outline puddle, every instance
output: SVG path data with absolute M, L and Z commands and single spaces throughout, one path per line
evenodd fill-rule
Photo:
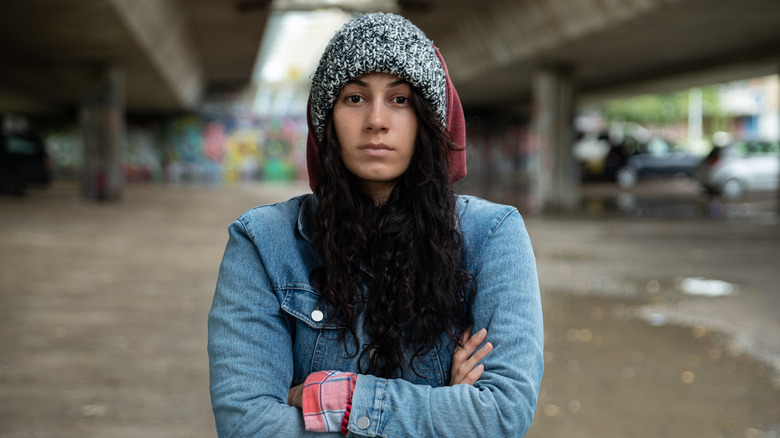
M 652 325 L 633 317 L 634 306 L 617 299 L 544 293 L 546 343 L 545 356 L 546 369 L 536 415 L 527 438 L 554 437 L 723 437 L 780 437 L 780 381 L 775 380 L 771 370 L 738 351 L 730 349 L 724 336 L 703 327 L 686 328 L 667 324 Z
M 684 293 L 690 295 L 714 297 L 732 295 L 735 291 L 735 287 L 733 284 L 720 280 L 697 277 L 695 278 L 684 278 L 679 281 L 679 287 Z

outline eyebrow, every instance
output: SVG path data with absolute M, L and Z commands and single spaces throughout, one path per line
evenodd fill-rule
M 408 84 L 407 80 L 399 79 L 397 80 L 392 82 L 388 84 L 386 88 L 392 88 L 401 85 Z M 347 82 L 347 84 L 354 84 L 363 87 L 367 87 L 368 85 L 369 84 L 359 79 L 352 79 Z

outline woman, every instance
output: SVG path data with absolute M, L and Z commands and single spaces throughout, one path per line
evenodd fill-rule
M 452 193 L 451 185 L 465 174 L 465 130 L 461 105 L 439 52 L 418 28 L 398 15 L 377 13 L 361 16 L 347 23 L 331 40 L 314 75 L 309 104 L 308 168 L 313 193 L 248 211 L 232 224 L 209 319 L 209 348 L 212 403 L 220 437 L 356 436 L 403 437 L 491 437 L 524 435 L 531 423 L 543 369 L 542 315 L 534 257 L 522 220 L 516 209 Z

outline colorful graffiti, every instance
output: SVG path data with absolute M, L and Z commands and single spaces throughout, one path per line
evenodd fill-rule
M 53 164 L 55 177 L 72 177 L 77 175 L 83 163 L 83 138 L 80 131 L 74 125 L 69 127 L 57 128 L 45 136 L 47 151 Z
M 233 184 L 245 181 L 263 180 L 284 181 L 306 177 L 305 158 L 306 123 L 304 117 L 265 119 L 252 118 L 234 119 L 211 119 L 193 116 L 155 123 L 140 123 L 128 120 L 126 132 L 126 140 L 123 146 L 123 170 L 128 181 L 164 181 L 175 183 Z M 62 174 L 76 174 L 83 160 L 82 138 L 78 128 L 72 127 L 52 129 L 47 136 L 47 145 L 56 169 L 62 169 Z
M 152 126 L 147 128 L 132 127 L 127 130 L 123 169 L 125 177 L 128 181 L 139 181 L 152 180 L 159 181 L 163 179 L 159 148 L 155 147 L 159 142 L 159 131 Z
M 250 181 L 284 181 L 307 178 L 305 155 L 307 128 L 305 117 L 277 118 L 189 116 L 158 122 L 141 122 L 130 119 L 127 123 L 123 170 L 128 181 L 162 181 L 179 184 L 194 183 L 213 185 L 230 185 Z M 479 115 L 469 118 L 467 147 L 469 174 L 478 179 L 527 173 L 534 156 L 525 121 L 498 119 L 494 116 Z M 83 159 L 80 131 L 75 127 L 51 131 L 47 141 L 55 167 L 74 173 Z

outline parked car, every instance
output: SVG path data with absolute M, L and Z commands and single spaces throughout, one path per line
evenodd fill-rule
M 46 152 L 43 140 L 35 134 L 2 132 L 0 136 L 0 193 L 21 195 L 30 184 L 39 185 L 48 184 L 51 179 L 51 162 Z
M 696 178 L 708 192 L 732 199 L 741 197 L 749 192 L 768 191 L 776 191 L 780 185 L 780 142 L 746 142 L 740 141 L 724 146 L 714 148 L 702 162 L 696 172 Z
M 647 142 L 652 136 L 650 131 L 644 127 L 635 123 L 616 123 L 608 129 L 593 131 L 579 131 L 572 147 L 572 153 L 579 168 L 582 180 L 609 179 L 614 179 L 616 168 L 611 168 L 607 158 L 616 158 L 615 152 L 620 150 L 620 155 L 632 154 L 636 152 L 637 145 Z
M 603 176 L 605 158 L 610 149 L 611 145 L 608 132 L 579 132 L 577 138 L 573 144 L 572 151 L 573 155 L 580 168 L 581 175 L 582 179 L 587 180 L 597 178 Z
M 631 187 L 641 180 L 651 178 L 681 176 L 693 177 L 696 170 L 702 159 L 700 156 L 680 151 L 673 147 L 665 140 L 659 137 L 653 137 L 647 143 L 625 144 L 618 145 L 612 148 L 607 156 L 605 170 L 606 174 L 616 180 L 621 187 Z

